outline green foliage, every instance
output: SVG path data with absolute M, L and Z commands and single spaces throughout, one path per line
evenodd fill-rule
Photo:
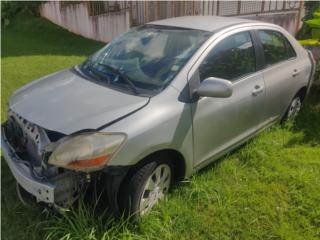
M 314 18 L 320 18 L 320 11 L 318 11 L 313 14 Z
M 5 1 L 1 2 L 1 23 L 5 26 L 9 25 L 10 19 L 21 10 L 21 6 L 18 2 L 8 1 Z
M 320 1 L 306 1 L 304 2 L 305 10 L 305 16 L 301 19 L 303 22 L 303 24 L 301 28 L 297 34 L 297 39 L 304 39 L 311 38 L 311 28 L 305 22 L 315 17 L 317 17 L 318 13 L 320 10 Z
M 311 32 L 313 40 L 314 39 L 319 39 L 320 41 L 320 28 L 313 28 Z
M 62 239 L 66 240 L 77 239 L 105 240 L 110 239 L 198 239 L 215 239 L 224 240 L 228 239 L 265 240 L 277 239 L 318 240 L 320 236 L 320 209 L 319 205 L 320 193 L 320 104 L 319 100 L 320 88 L 314 88 L 296 122 L 274 127 L 265 131 L 256 138 L 221 160 L 196 174 L 188 181 L 174 188 L 168 198 L 160 203 L 158 207 L 137 226 L 132 226 L 126 221 L 113 222 L 104 214 L 96 214 L 91 208 L 81 204 L 72 211 L 62 215 L 44 214 L 40 208 L 22 206 L 15 192 L 15 182 L 4 160 L 1 161 L 1 226 L 3 239 L 11 240 L 22 239 Z M 2 120 L 5 120 L 6 104 L 13 91 L 34 79 L 81 62 L 88 55 L 100 48 L 103 44 L 74 35 L 42 19 L 16 16 L 12 21 L 10 27 L 3 29 L 2 40 L 1 82 Z
M 302 45 L 319 45 L 320 43 L 320 41 L 316 39 L 307 39 L 303 40 L 299 40 L 299 43 Z
M 304 21 L 304 26 L 307 26 L 309 31 L 308 35 L 309 39 L 300 40 L 299 42 L 304 46 L 312 51 L 314 51 L 320 47 L 320 9 L 319 4 L 320 2 L 315 2 L 319 5 L 313 4 L 312 6 L 316 6 L 315 7 L 308 11 L 308 13 L 309 19 Z M 316 67 L 315 80 L 319 80 L 320 76 L 320 59 L 317 59 Z M 305 2 L 309 4 L 311 3 L 309 2 Z M 313 11 L 315 12 L 311 12 L 311 10 Z
M 314 13 L 318 11 L 319 11 L 320 7 L 320 3 L 317 1 L 312 1 L 308 0 L 304 2 L 305 10 L 305 15 L 303 19 L 305 21 L 314 17 Z
M 316 39 L 320 40 L 320 11 L 313 13 L 314 19 L 306 20 L 305 22 L 309 27 L 311 30 L 311 37 L 312 39 Z
M 311 28 L 315 28 L 320 29 L 320 18 L 314 18 L 316 19 L 311 19 L 306 21 L 306 22 L 309 26 Z
M 38 16 L 39 14 L 39 7 L 41 3 L 41 1 L 30 1 L 26 2 L 18 1 L 2 1 L 1 4 L 1 23 L 5 26 L 9 25 L 11 19 L 19 13 L 22 12 L 28 15 L 34 16 Z

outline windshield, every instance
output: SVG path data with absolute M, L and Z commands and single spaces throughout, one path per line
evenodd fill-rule
M 115 39 L 84 62 L 81 67 L 82 70 L 87 72 L 101 81 L 105 81 L 107 84 L 115 86 L 119 88 L 125 88 L 133 93 L 147 93 L 152 95 L 157 93 L 166 87 L 205 40 L 207 40 L 211 33 L 199 30 L 187 29 L 167 26 L 149 25 L 146 25 L 136 28 Z

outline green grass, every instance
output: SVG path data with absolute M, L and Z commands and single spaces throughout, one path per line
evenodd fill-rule
M 15 192 L 15 182 L 3 160 L 2 162 L 1 221 L 3 239 L 171 239 L 302 239 L 306 240 L 320 239 L 320 88 L 314 88 L 296 122 L 282 126 L 278 125 L 267 130 L 251 141 L 219 161 L 196 174 L 188 181 L 180 184 L 174 188 L 168 198 L 162 202 L 151 214 L 145 217 L 139 225 L 133 226 L 126 221 L 112 222 L 103 214 L 96 214 L 82 205 L 62 216 L 42 213 L 39 207 L 25 207 L 20 204 Z M 44 75 L 77 64 L 102 45 L 96 42 L 73 35 L 41 19 L 18 17 L 8 28 L 2 30 L 2 73 L 1 106 L 2 120 L 5 121 L 6 103 L 14 90 L 28 82 Z

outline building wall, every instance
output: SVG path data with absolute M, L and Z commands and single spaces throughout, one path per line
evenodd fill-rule
M 237 17 L 253 19 L 276 24 L 281 26 L 288 30 L 293 35 L 295 35 L 299 27 L 303 2 L 295 1 L 284 1 L 280 0 L 274 1 L 267 0 L 257 1 L 205 1 L 172 1 L 168 2 L 164 1 L 151 1 L 145 2 L 133 1 L 131 4 L 131 20 L 134 25 L 138 25 L 155 20 L 188 15 L 209 15 Z
M 126 10 L 117 12 L 113 12 L 92 16 L 89 15 L 88 6 L 86 3 L 69 4 L 65 6 L 61 6 L 60 1 L 50 1 L 52 2 L 47 2 L 41 5 L 40 10 L 40 14 L 44 17 L 56 24 L 62 26 L 70 31 L 88 38 L 93 39 L 100 41 L 107 42 L 111 41 L 113 38 L 129 30 L 130 26 L 130 13 Z
M 268 13 L 256 15 L 253 15 L 239 16 L 243 18 L 256 20 L 264 22 L 272 23 L 280 26 L 287 30 L 287 31 L 293 35 L 295 35 L 297 32 L 299 25 L 300 20 L 298 16 L 299 16 L 298 12 L 294 11 L 290 11 L 286 12 L 280 12 Z
M 293 35 L 295 35 L 301 22 L 303 3 L 298 1 L 284 1 L 280 0 L 274 1 L 267 0 L 259 1 L 216 1 L 131 1 L 79 2 L 63 2 L 55 1 L 43 3 L 40 10 L 42 16 L 59 25 L 73 32 L 88 38 L 94 39 L 105 42 L 109 42 L 114 37 L 129 30 L 131 26 L 143 24 L 152 21 L 160 19 L 189 15 L 206 15 L 233 16 L 258 20 L 266 22 L 270 22 L 282 26 Z

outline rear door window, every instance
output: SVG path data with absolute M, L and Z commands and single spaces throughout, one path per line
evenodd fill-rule
M 286 44 L 288 58 L 291 59 L 289 58 L 294 58 L 296 57 L 296 53 L 294 49 L 288 40 L 284 37 L 283 37 Z
M 296 54 L 293 48 L 289 42 L 280 32 L 268 30 L 259 30 L 258 32 L 258 36 L 261 42 L 263 49 L 265 61 L 265 65 L 268 66 L 281 62 L 294 57 L 296 56 Z

